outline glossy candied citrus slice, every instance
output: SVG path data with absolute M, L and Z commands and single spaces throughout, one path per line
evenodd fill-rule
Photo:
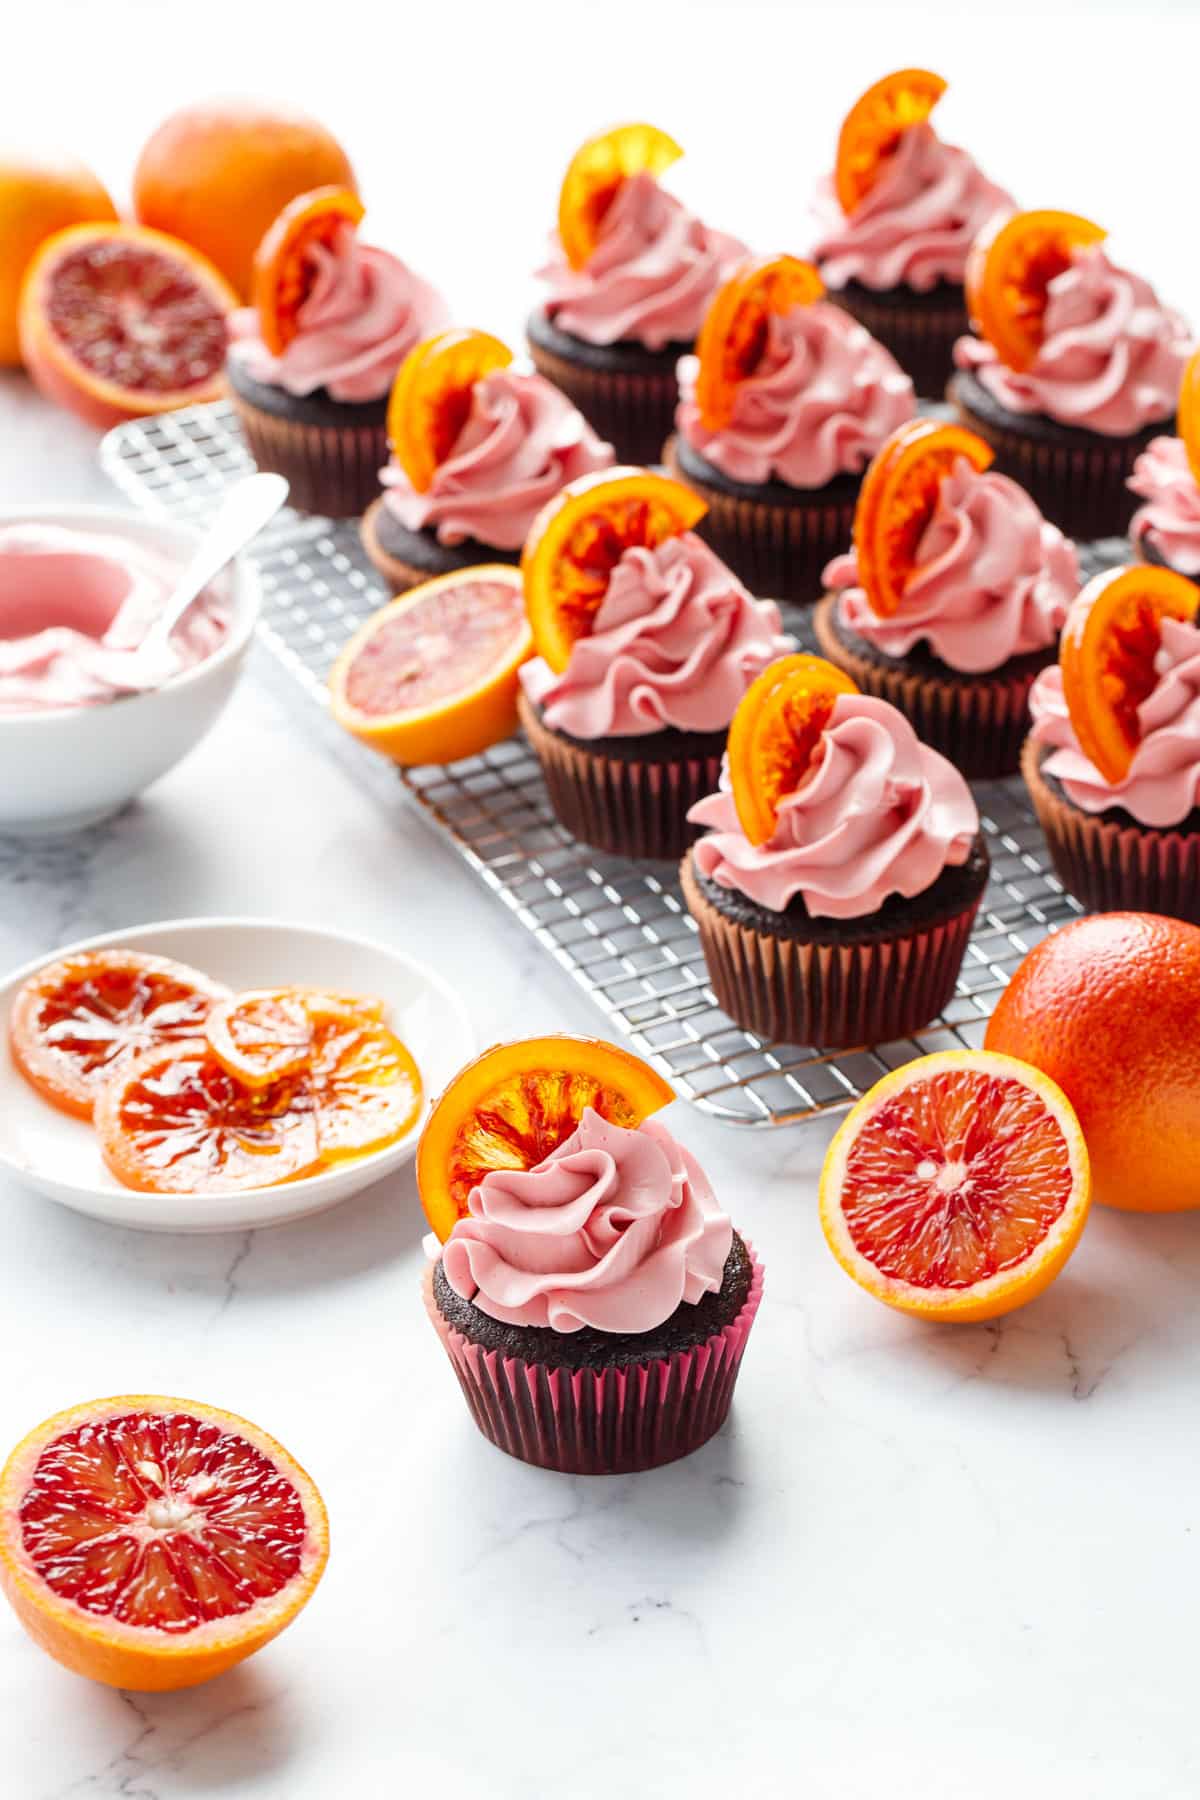
M 474 385 L 489 373 L 512 363 L 512 352 L 503 342 L 486 332 L 470 329 L 454 329 L 431 336 L 415 346 L 401 364 L 392 386 L 387 415 L 387 429 L 392 451 L 416 491 L 427 492 L 438 467 L 450 454 L 469 416 Z
M 329 679 L 334 719 L 357 738 L 402 765 L 451 762 L 477 754 L 513 734 L 517 725 L 518 670 L 534 650 L 519 569 L 498 563 L 454 571 L 423 584 L 384 607 L 361 627 L 341 654 Z
M 332 1163 L 368 1155 L 397 1141 L 412 1127 L 420 1112 L 423 1095 L 421 1076 L 412 1054 L 381 1020 L 368 1018 L 337 1000 L 323 1005 L 318 997 L 310 994 L 307 1003 L 314 1030 L 309 1070 L 316 1115 L 317 1142 L 323 1161 Z
M 298 314 L 312 288 L 314 277 L 313 250 L 319 246 L 329 247 L 345 227 L 356 228 L 365 213 L 357 194 L 344 187 L 326 186 L 297 196 L 284 207 L 264 236 L 254 257 L 253 296 L 262 341 L 273 355 L 281 355 L 298 332 Z
M 1107 782 L 1116 785 L 1127 775 L 1141 737 L 1138 710 L 1157 684 L 1156 658 L 1160 649 L 1163 619 L 1194 622 L 1200 602 L 1200 586 L 1166 567 L 1140 566 L 1107 571 L 1093 578 L 1071 603 L 1059 648 L 1064 695 L 1079 747 Z
M 820 1184 L 821 1219 L 828 1244 L 850 1276 L 878 1299 L 903 1311 L 937 1320 L 970 1321 L 991 1318 L 1033 1299 L 1056 1277 L 1079 1240 L 1091 1199 L 1091 1177 L 1083 1133 L 1067 1098 L 1050 1078 L 1015 1058 L 977 1049 L 922 1056 L 885 1076 L 847 1115 L 827 1152 Z
M 849 216 L 875 185 L 885 160 L 894 152 L 903 132 L 927 119 L 948 85 L 943 78 L 924 69 L 907 69 L 887 75 L 867 90 L 849 111 L 839 132 L 834 181 L 838 201 Z
M 1194 479 L 1200 486 L 1200 348 L 1192 353 L 1185 368 L 1181 384 L 1178 407 L 1177 428 L 1185 450 Z
M 417 1150 L 417 1182 L 425 1213 L 437 1237 L 444 1242 L 458 1219 L 467 1216 L 470 1191 L 493 1169 L 529 1169 L 538 1165 L 572 1134 L 588 1106 L 612 1123 L 631 1129 L 676 1098 L 670 1085 L 640 1058 L 608 1042 L 565 1035 L 553 1035 L 497 1045 L 464 1067 L 436 1101 Z
M 228 1073 L 250 1088 L 260 1088 L 306 1067 L 312 1045 L 312 1025 L 302 997 L 294 989 L 248 990 L 214 1006 L 205 1021 L 204 1035 L 214 1056 Z
M 933 517 L 942 481 L 951 473 L 957 460 L 964 457 L 977 472 L 987 469 L 995 456 L 987 442 L 962 426 L 938 423 L 929 419 L 914 419 L 903 424 L 885 441 L 866 471 L 855 508 L 854 543 L 859 579 L 877 616 L 889 617 L 899 610 L 924 532 Z
M 586 141 L 572 157 L 561 186 L 558 211 L 558 233 L 564 253 L 571 268 L 583 269 L 596 247 L 603 218 L 623 182 L 642 171 L 658 177 L 683 154 L 680 146 L 667 133 L 649 124 L 635 123 L 613 128 Z
M 591 472 L 566 485 L 538 514 L 527 537 L 521 561 L 526 606 L 536 651 L 556 674 L 564 671 L 575 640 L 590 633 L 594 616 L 604 598 L 614 568 L 626 550 L 639 546 L 652 548 L 694 527 L 707 511 L 706 503 L 680 482 L 642 468 L 622 467 Z
M 29 1082 L 52 1104 L 80 1118 L 91 1118 L 96 1095 L 107 1080 L 134 1057 L 152 1046 L 192 1038 L 201 1033 L 212 1005 L 228 996 L 229 990 L 198 971 L 168 958 L 122 949 L 79 952 L 45 965 L 26 981 L 17 994 L 10 1017 L 9 1034 L 14 1063 Z
M 695 393 L 703 425 L 710 430 L 721 430 L 729 424 L 738 387 L 758 366 L 766 346 L 770 319 L 820 299 L 826 289 L 814 265 L 792 256 L 787 255 L 744 261 L 715 294 L 707 310 L 697 342 L 698 368 Z
M 156 1395 L 131 1395 L 79 1404 L 43 1422 L 14 1449 L 0 1475 L 0 1582 L 23 1625 L 37 1643 L 73 1672 L 118 1688 L 142 1691 L 177 1689 L 211 1679 L 259 1649 L 293 1620 L 312 1594 L 327 1563 L 329 1535 L 325 1506 L 311 1478 L 273 1438 L 242 1418 L 212 1406 Z
M 1003 363 L 1015 371 L 1026 371 L 1035 361 L 1042 339 L 1049 284 L 1070 267 L 1074 251 L 1104 241 L 1106 230 L 1080 216 L 1051 209 L 1000 215 L 978 236 L 968 256 L 965 282 L 968 309 L 975 329 L 995 350 Z
M 775 832 L 780 801 L 800 788 L 814 763 L 820 741 L 838 697 L 860 691 L 848 675 L 830 663 L 814 655 L 801 653 L 778 659 L 753 682 L 736 709 L 729 731 L 727 757 L 729 777 L 739 821 L 750 843 L 764 844 Z

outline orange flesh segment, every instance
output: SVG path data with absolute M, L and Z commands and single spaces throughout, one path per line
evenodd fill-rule
M 854 523 L 854 540 L 859 579 L 877 616 L 893 616 L 902 606 L 905 589 L 913 573 L 921 540 L 936 510 L 941 485 L 961 456 L 979 473 L 991 466 L 995 452 L 982 438 L 960 426 L 919 419 L 902 425 L 883 445 L 866 472 L 857 502 Z
M 453 585 L 433 591 L 414 604 L 403 605 L 375 631 L 359 651 L 347 675 L 344 690 L 350 704 L 364 715 L 386 716 L 432 709 L 482 684 L 492 673 L 510 645 L 515 649 L 524 635 L 526 622 L 523 594 L 519 583 L 482 579 L 471 581 L 464 575 Z
M 312 251 L 319 245 L 331 246 L 344 228 L 356 228 L 365 213 L 359 197 L 348 189 L 329 186 L 299 196 L 286 206 L 265 235 L 254 258 L 253 295 L 263 342 L 273 355 L 281 355 L 298 333 L 298 315 L 311 290 L 313 279 Z
M 803 653 L 779 659 L 760 675 L 740 702 L 731 725 L 728 743 L 728 768 L 738 819 L 750 843 L 767 843 L 777 827 L 779 803 L 805 783 L 820 752 L 820 744 L 838 696 L 859 692 L 851 678 L 826 660 Z
M 1103 241 L 1106 231 L 1085 218 L 1056 210 L 1014 213 L 985 231 L 973 246 L 968 259 L 965 282 L 968 310 L 977 332 L 990 343 L 1005 364 L 1017 372 L 1031 368 L 1042 342 L 1049 283 L 1069 268 L 1076 250 Z
M 558 235 L 569 265 L 576 270 L 584 268 L 598 244 L 603 219 L 623 182 L 642 171 L 657 177 L 682 155 L 681 148 L 669 135 L 650 124 L 638 123 L 618 127 L 586 141 L 571 160 L 561 186 L 558 210 Z
M 449 457 L 470 414 L 474 385 L 488 374 L 512 363 L 512 351 L 498 339 L 482 331 L 458 329 L 434 335 L 415 346 L 398 370 L 389 399 L 387 426 L 392 451 L 417 492 L 428 491 L 438 467 Z
M 695 391 L 702 422 L 708 430 L 721 430 L 730 423 L 738 386 L 758 367 L 768 342 L 769 319 L 820 299 L 825 290 L 815 266 L 789 255 L 747 262 L 717 291 L 707 310 L 696 347 L 699 364 Z
M 1200 348 L 1191 354 L 1182 379 L 1178 407 L 1177 428 L 1185 449 L 1191 471 L 1196 483 L 1200 487 Z
M 942 77 L 923 69 L 908 69 L 888 75 L 865 92 L 847 114 L 839 135 L 834 178 L 836 195 L 845 213 L 850 215 L 874 186 L 888 157 L 894 152 L 904 131 L 925 121 L 947 87 Z

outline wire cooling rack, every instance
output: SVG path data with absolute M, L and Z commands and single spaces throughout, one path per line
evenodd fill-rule
M 381 759 L 347 741 L 343 750 L 386 805 L 401 791 L 639 1052 L 660 1068 L 681 1095 L 726 1122 L 759 1127 L 794 1123 L 846 1107 L 889 1069 L 929 1050 L 979 1045 L 996 996 L 1032 945 L 1082 909 L 1061 890 L 1021 782 L 979 783 L 975 789 L 993 868 L 954 997 L 943 1016 L 910 1039 L 846 1052 L 766 1042 L 728 1020 L 713 1001 L 695 928 L 681 898 L 674 866 L 605 858 L 576 843 L 552 818 L 537 762 L 520 736 L 474 759 L 396 773 Z M 361 549 L 356 523 L 337 523 L 287 511 L 252 546 L 264 596 L 261 636 L 289 678 L 283 686 L 315 727 L 327 715 L 325 676 L 350 632 L 389 596 Z M 252 468 L 232 407 L 218 403 L 127 424 L 110 432 L 101 445 L 101 465 L 139 505 L 178 517 L 203 518 L 227 485 Z M 1116 541 L 1086 547 L 1088 573 L 1123 558 Z

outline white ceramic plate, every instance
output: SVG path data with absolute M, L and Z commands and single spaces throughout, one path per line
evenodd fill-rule
M 411 1158 L 429 1106 L 476 1046 L 462 1001 L 438 974 L 414 959 L 379 944 L 317 928 L 250 919 L 196 919 L 146 925 L 79 941 L 12 973 L 0 986 L 0 1165 L 49 1199 L 106 1222 L 138 1228 L 184 1232 L 229 1231 L 279 1224 L 324 1210 L 395 1170 Z M 425 1103 L 419 1121 L 400 1142 L 346 1166 L 290 1183 L 224 1195 L 200 1196 L 143 1194 L 123 1187 L 105 1169 L 90 1125 L 58 1111 L 39 1096 L 16 1070 L 8 1046 L 8 1018 L 17 989 L 31 973 L 59 955 L 112 945 L 175 957 L 238 990 L 296 983 L 380 996 L 387 1004 L 389 1025 L 411 1050 L 422 1076 Z

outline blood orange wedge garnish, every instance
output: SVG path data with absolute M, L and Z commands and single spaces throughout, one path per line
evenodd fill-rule
M 887 75 L 867 90 L 852 107 L 843 123 L 838 139 L 834 180 L 837 197 L 845 213 L 850 215 L 875 185 L 885 160 L 894 152 L 904 131 L 925 121 L 947 88 L 944 78 L 923 69 L 907 69 Z
M 312 1022 L 301 995 L 291 989 L 247 991 L 213 1007 L 205 1021 L 204 1035 L 214 1056 L 228 1074 L 252 1089 L 262 1088 L 307 1066 L 313 1040 Z
M 820 299 L 825 290 L 815 266 L 791 255 L 746 261 L 716 292 L 707 310 L 696 345 L 699 362 L 695 393 L 703 424 L 710 430 L 721 430 L 729 424 L 738 387 L 758 367 L 768 341 L 769 319 Z
M 81 952 L 46 965 L 27 980 L 17 994 L 10 1017 L 9 1038 L 15 1064 L 28 1081 L 52 1104 L 81 1118 L 92 1118 L 94 1102 L 105 1083 L 144 1050 L 198 1036 L 213 1005 L 228 997 L 228 989 L 195 970 L 167 958 L 121 949 Z
M 314 249 L 331 247 L 343 228 L 356 228 L 365 213 L 357 194 L 344 187 L 327 186 L 299 195 L 286 205 L 265 234 L 254 257 L 253 297 L 263 342 L 271 353 L 280 356 L 298 332 L 297 316 L 311 290 L 315 276 Z
M 900 1310 L 936 1320 L 971 1321 L 994 1317 L 1034 1298 L 1058 1274 L 1079 1239 L 1090 1203 L 1091 1181 L 1087 1151 L 1077 1118 L 1062 1091 L 1047 1076 L 1015 1058 L 988 1051 L 951 1051 L 919 1058 L 884 1077 L 848 1114 L 827 1152 L 820 1185 L 821 1218 L 827 1241 L 841 1265 L 869 1293 Z
M 1043 338 L 1048 289 L 1051 281 L 1070 267 L 1075 251 L 1103 241 L 1106 231 L 1080 215 L 1046 209 L 998 216 L 977 238 L 968 257 L 965 282 L 968 310 L 977 332 L 991 344 L 1004 364 L 1016 371 L 1027 370 L 1035 360 Z
M 1093 578 L 1072 602 L 1063 631 L 1060 652 L 1064 696 L 1080 748 L 1108 783 L 1115 785 L 1127 775 L 1141 736 L 1138 711 L 1158 683 L 1157 661 L 1164 618 L 1193 623 L 1200 607 L 1200 586 L 1166 567 L 1136 566 L 1106 572 Z
M 23 1625 L 36 1641 L 69 1670 L 112 1686 L 141 1692 L 181 1688 L 210 1679 L 252 1654 L 288 1625 L 310 1598 L 328 1559 L 328 1525 L 323 1500 L 309 1477 L 281 1446 L 252 1423 L 211 1406 L 160 1396 L 134 1395 L 79 1404 L 46 1420 L 15 1448 L 0 1475 L 0 1582 Z
M 331 705 L 335 719 L 358 739 L 403 765 L 451 762 L 477 754 L 514 733 L 517 723 L 518 668 L 532 654 L 533 640 L 526 613 L 521 573 L 510 565 L 484 565 L 450 573 L 423 584 L 380 610 L 359 629 L 339 658 L 330 677 Z
M 676 1098 L 669 1084 L 637 1056 L 607 1042 L 560 1034 L 497 1045 L 463 1068 L 436 1102 L 417 1147 L 417 1181 L 424 1211 L 437 1237 L 444 1243 L 457 1220 L 467 1215 L 469 1193 L 490 1169 L 533 1169 L 573 1133 L 587 1106 L 612 1123 L 631 1129 Z
M 764 844 L 775 831 L 780 801 L 800 788 L 811 771 L 838 696 L 859 692 L 851 678 L 827 661 L 805 652 L 778 659 L 753 682 L 737 707 L 729 730 L 727 760 L 730 780 L 739 822 L 751 843 Z
M 23 359 L 33 381 L 47 396 L 100 427 L 221 397 L 228 317 L 238 298 L 221 273 L 198 251 L 161 232 L 118 222 L 72 226 L 48 238 L 34 257 L 24 277 L 19 308 L 19 332 Z
M 423 340 L 410 351 L 394 379 L 388 406 L 387 431 L 393 453 L 417 492 L 427 492 L 438 466 L 448 458 L 469 415 L 474 384 L 488 374 L 511 363 L 512 351 L 496 337 L 478 330 L 454 329 Z
M 408 1048 L 379 1020 L 367 1018 L 336 1000 L 324 1005 L 312 994 L 307 1001 L 313 1032 L 309 1069 L 316 1114 L 317 1142 L 323 1162 L 331 1163 L 364 1156 L 396 1142 L 411 1128 L 420 1113 L 423 1091 L 419 1070 Z
M 1185 368 L 1181 384 L 1178 406 L 1177 429 L 1184 446 L 1194 479 L 1200 486 L 1200 348 L 1192 353 Z
M 854 523 L 854 543 L 859 579 L 877 616 L 886 617 L 898 612 L 914 568 L 921 539 L 935 512 L 941 485 L 962 457 L 978 472 L 989 468 L 995 453 L 983 439 L 961 426 L 917 419 L 906 422 L 887 438 L 868 467 L 857 499 Z
M 575 640 L 590 633 L 594 616 L 603 601 L 613 570 L 625 551 L 636 546 L 653 548 L 695 526 L 708 509 L 694 492 L 669 477 L 631 466 L 591 472 L 566 485 L 535 519 L 526 540 L 521 563 L 527 609 L 536 650 L 555 674 L 565 670 Z
M 644 171 L 656 178 L 683 154 L 679 145 L 666 133 L 650 124 L 636 123 L 613 128 L 586 141 L 572 158 L 561 186 L 558 211 L 558 232 L 564 253 L 571 268 L 583 269 L 597 246 L 602 220 L 624 181 Z

